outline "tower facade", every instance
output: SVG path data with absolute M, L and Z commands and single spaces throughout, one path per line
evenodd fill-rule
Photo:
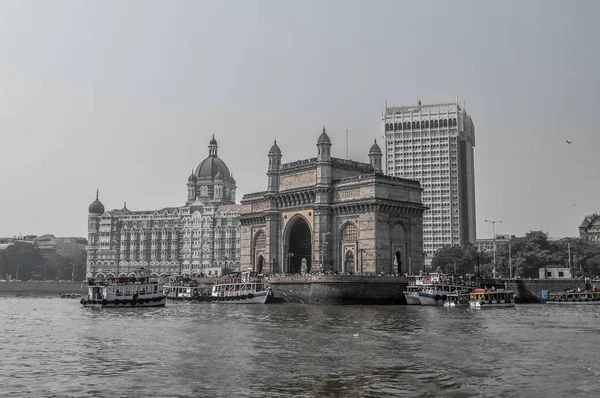
M 423 246 L 426 263 L 430 263 L 435 252 L 442 247 L 476 244 L 476 229 L 474 167 L 475 129 L 471 118 L 459 103 L 451 103 L 422 105 L 420 101 L 417 105 L 387 107 L 383 116 L 381 128 L 385 136 L 385 173 L 392 176 L 414 179 L 420 181 L 423 189 L 423 204 L 430 208 L 423 214 Z

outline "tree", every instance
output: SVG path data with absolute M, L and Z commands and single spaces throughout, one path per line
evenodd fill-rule
M 18 272 L 18 278 L 22 280 L 32 279 L 40 266 L 44 264 L 44 260 L 39 250 L 29 243 L 16 242 L 12 245 L 8 246 L 4 252 L 4 265 L 2 271 L 2 276 L 9 275 L 14 278 L 16 278 Z

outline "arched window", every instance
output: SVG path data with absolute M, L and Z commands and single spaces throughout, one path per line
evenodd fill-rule
M 394 131 L 397 131 L 398 129 L 398 123 L 394 123 Z
M 425 121 L 425 128 L 429 128 L 429 121 Z
M 398 125 L 398 130 L 402 130 L 402 123 L 399 122 Z
M 412 129 L 415 129 L 415 123 L 413 120 L 412 125 Z
M 444 119 L 444 127 L 448 127 L 448 120 L 446 119 Z
M 418 120 L 416 123 L 416 128 L 419 129 L 420 129 L 420 123 Z
M 344 228 L 342 232 L 342 236 L 341 238 L 342 242 L 351 243 L 352 243 L 356 242 L 358 237 L 356 225 L 352 223 L 348 223 Z
M 407 123 L 405 122 L 403 122 L 403 130 L 407 129 Z
M 438 126 L 438 120 L 435 120 L 434 123 L 434 127 L 437 128 Z
M 452 124 L 453 126 L 457 126 L 457 120 L 458 119 L 454 118 Z
M 385 130 L 386 132 L 390 131 L 390 124 L 386 123 L 385 126 Z

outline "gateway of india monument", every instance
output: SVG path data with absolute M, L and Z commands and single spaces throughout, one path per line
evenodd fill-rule
M 343 273 L 354 274 L 413 274 L 423 270 L 423 231 L 422 214 L 426 208 L 422 203 L 422 189 L 418 181 L 387 176 L 382 173 L 382 151 L 375 141 L 368 154 L 369 163 L 365 163 L 332 157 L 330 140 L 324 128 L 316 143 L 316 157 L 281 164 L 282 152 L 275 141 L 268 154 L 267 191 L 243 195 L 240 213 L 241 235 L 240 270 L 271 274 Z

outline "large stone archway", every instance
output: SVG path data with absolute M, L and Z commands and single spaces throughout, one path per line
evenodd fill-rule
M 303 262 L 304 259 L 306 262 L 306 271 L 310 273 L 312 262 L 312 235 L 310 227 L 307 221 L 302 217 L 297 217 L 288 224 L 287 239 L 287 271 L 292 274 L 297 274 L 301 273 Z
M 390 273 L 409 274 L 413 271 L 410 268 L 410 260 L 408 254 L 410 249 L 408 239 L 408 234 L 405 227 L 402 223 L 398 222 L 393 225 L 391 232 L 391 241 L 390 248 L 392 251 L 392 261 Z

